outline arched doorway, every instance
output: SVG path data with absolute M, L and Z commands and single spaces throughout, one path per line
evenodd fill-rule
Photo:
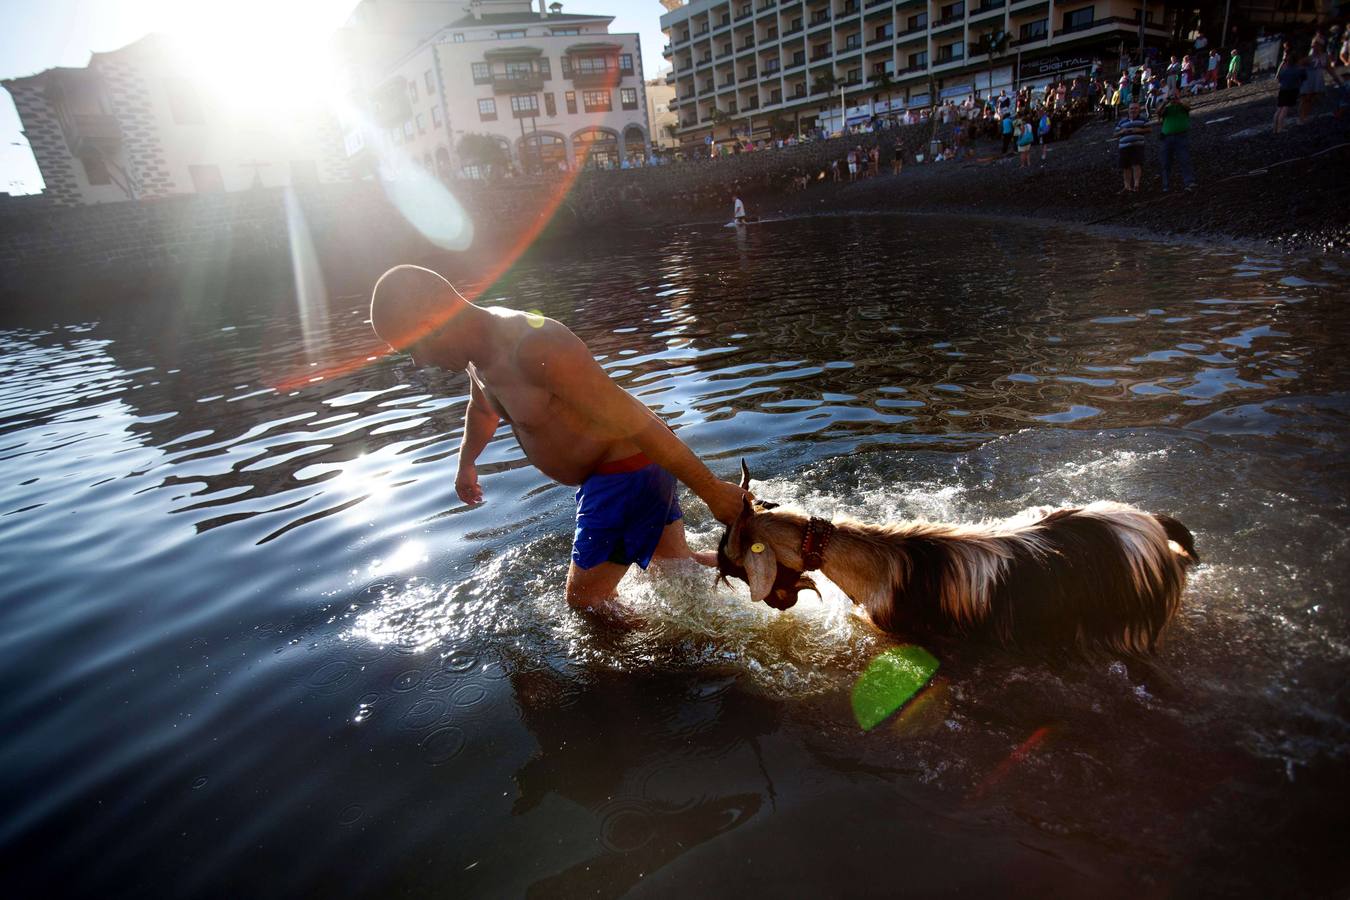
M 565 140 L 557 135 L 543 133 L 527 135 L 522 141 L 522 159 L 527 169 L 533 171 L 554 172 L 567 169 L 567 153 Z
M 646 153 L 646 143 L 645 136 L 641 128 L 635 125 L 629 125 L 624 132 L 624 157 L 632 163 L 640 165 L 645 161 Z
M 573 137 L 574 150 L 578 168 L 617 168 L 620 163 L 619 144 L 618 135 L 614 132 L 596 127 L 591 127 L 577 132 Z

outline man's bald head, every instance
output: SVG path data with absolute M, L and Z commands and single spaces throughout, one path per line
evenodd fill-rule
M 413 265 L 399 265 L 385 272 L 377 281 L 373 289 L 370 316 L 373 329 L 382 340 L 399 350 L 405 349 L 440 328 L 467 302 L 444 277 L 429 269 Z

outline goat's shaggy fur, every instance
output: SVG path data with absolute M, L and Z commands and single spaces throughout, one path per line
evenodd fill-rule
M 1100 502 L 1077 508 L 1035 508 L 1006 521 L 969 525 L 910 522 L 880 525 L 838 520 L 820 569 L 881 628 L 916 636 L 945 634 L 988 637 L 1004 645 L 1070 648 L 1086 652 L 1142 654 L 1153 650 L 1179 606 L 1188 567 L 1198 562 L 1191 533 L 1178 521 L 1118 503 Z M 727 558 L 744 569 L 753 600 L 767 600 L 780 567 L 800 572 L 807 516 L 795 511 L 747 504 L 739 520 L 729 528 L 724 544 Z

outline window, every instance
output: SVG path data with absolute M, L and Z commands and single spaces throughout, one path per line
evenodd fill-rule
M 424 74 L 424 80 L 426 93 L 429 97 L 434 94 L 434 85 L 433 70 L 426 70 Z
M 290 184 L 295 185 L 317 185 L 319 181 L 317 163 L 313 160 L 290 161 Z
M 1094 7 L 1088 7 L 1064 13 L 1064 30 L 1077 30 L 1090 27 L 1094 20 Z
M 927 27 L 928 21 L 927 13 L 920 13 L 920 14 L 909 16 L 907 30 L 912 31 Z
M 578 110 L 576 95 L 574 91 L 567 91 L 565 94 L 565 101 L 568 114 L 576 114 Z
M 491 98 L 478 99 L 478 107 L 481 121 L 493 121 L 497 119 L 497 114 L 495 100 Z
M 189 173 L 194 186 L 194 190 L 198 193 L 224 193 L 224 185 L 219 165 L 188 165 Z
M 92 186 L 112 184 L 112 180 L 105 161 L 99 154 L 90 154 L 80 158 L 85 170 L 87 181 Z
M 538 115 L 538 97 L 534 94 L 525 94 L 511 96 L 511 107 L 515 118 L 529 117 Z
M 168 96 L 171 114 L 176 124 L 185 125 L 201 124 L 205 121 L 201 105 L 196 89 L 192 84 L 174 81 L 168 84 Z
M 441 110 L 439 106 L 433 106 L 431 110 L 431 118 L 434 129 L 442 127 L 442 121 Z
M 600 74 L 613 69 L 612 59 L 602 56 L 584 56 L 575 58 L 572 62 L 573 69 L 580 74 Z M 630 58 L 630 71 L 631 69 L 631 56 Z
M 886 25 L 877 27 L 875 31 L 875 39 L 879 41 L 892 37 L 893 33 L 893 28 L 891 24 L 887 23 Z
M 554 93 L 544 93 L 545 109 L 546 114 L 549 118 L 553 118 L 557 116 L 556 102 Z
M 964 41 L 957 41 L 953 43 L 939 48 L 938 61 L 945 62 L 958 60 L 963 58 L 964 54 Z
M 946 5 L 941 8 L 941 12 L 940 19 L 944 21 L 962 16 L 965 10 L 964 2 L 959 2 Z
M 465 41 L 465 37 L 463 33 L 454 33 L 452 37 L 452 41 L 456 43 L 461 43 Z
M 418 134 L 425 134 L 426 130 L 426 121 L 425 114 L 421 113 L 418 113 L 415 118 L 417 131 Z
M 484 62 L 475 62 L 471 64 L 471 68 L 474 84 L 486 84 L 491 82 L 491 72 L 488 64 Z
M 409 82 L 410 98 L 411 102 L 416 102 L 418 99 L 418 87 L 417 82 L 414 80 Z
M 847 36 L 845 44 L 845 49 L 848 50 L 858 49 L 861 45 L 861 36 L 856 33 Z
M 551 65 L 548 57 L 542 57 L 537 62 L 537 70 L 539 77 L 543 80 L 547 80 L 551 79 Z
M 861 82 L 861 68 L 852 68 L 846 71 L 845 82 L 847 84 L 855 84 Z
M 550 31 L 552 36 L 576 36 L 580 34 L 579 28 L 555 28 Z
M 922 51 L 909 54 L 908 60 L 910 68 L 921 68 L 926 66 L 928 62 L 928 56 L 927 51 Z
M 586 112 L 604 112 L 612 110 L 612 100 L 610 91 L 605 90 L 601 91 L 583 91 L 583 104 Z
M 1022 41 L 1027 41 L 1041 39 L 1045 37 L 1047 32 L 1048 20 L 1043 19 L 1026 23 L 1021 25 L 1018 38 Z
M 621 88 L 621 107 L 625 110 L 634 110 L 638 108 L 637 92 L 635 88 Z
M 526 37 L 526 31 L 522 29 L 517 30 L 508 30 L 496 32 L 496 38 L 500 40 L 517 39 Z

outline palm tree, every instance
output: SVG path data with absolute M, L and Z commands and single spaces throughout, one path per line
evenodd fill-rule
M 812 93 L 831 93 L 839 87 L 839 81 L 831 70 L 815 76 L 812 88 Z
M 886 93 L 887 107 L 889 109 L 891 95 L 894 85 L 889 72 L 882 71 L 872 79 L 872 84 L 877 91 Z

